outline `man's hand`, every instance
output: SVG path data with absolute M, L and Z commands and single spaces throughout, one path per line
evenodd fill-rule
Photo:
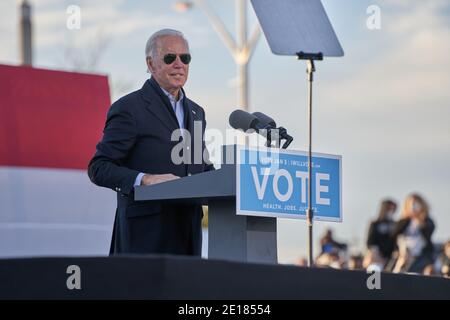
M 142 177 L 141 184 L 142 185 L 150 185 L 168 181 L 173 180 L 180 178 L 179 176 L 176 176 L 172 174 L 158 174 L 154 175 L 146 174 Z

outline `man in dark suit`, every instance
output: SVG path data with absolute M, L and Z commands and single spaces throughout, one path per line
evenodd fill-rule
M 179 162 L 178 156 L 185 160 L 193 160 L 197 148 L 201 148 L 201 154 L 207 154 L 203 138 L 206 124 L 204 109 L 186 97 L 183 87 L 188 77 L 190 57 L 188 43 L 181 32 L 165 28 L 153 34 L 147 42 L 146 49 L 146 60 L 148 69 L 152 75 L 150 79 L 146 81 L 141 89 L 125 96 L 112 104 L 108 113 L 102 140 L 98 143 L 95 154 L 88 167 L 88 174 L 92 182 L 99 186 L 111 188 L 117 192 L 117 207 L 111 244 L 110 254 L 136 253 L 140 254 L 153 253 L 161 253 L 187 255 L 201 255 L 201 231 L 202 207 L 197 205 L 172 204 L 156 202 L 134 202 L 134 187 L 140 185 L 151 185 L 214 169 L 207 159 Z M 201 129 L 201 142 L 191 139 L 191 144 L 184 147 L 181 152 L 173 152 L 175 146 L 179 145 L 179 140 L 173 141 L 172 135 L 175 130 L 184 129 L 183 137 L 190 134 L 194 138 L 194 127 Z

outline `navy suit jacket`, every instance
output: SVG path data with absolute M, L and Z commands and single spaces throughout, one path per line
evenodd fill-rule
M 190 255 L 201 255 L 201 230 L 202 208 L 198 205 L 172 204 L 160 202 L 134 202 L 134 182 L 139 173 L 159 174 L 170 173 L 180 177 L 214 169 L 214 167 L 203 160 L 197 164 L 174 164 L 171 158 L 172 149 L 179 141 L 171 141 L 172 132 L 180 127 L 169 100 L 154 79 L 150 77 L 141 89 L 125 96 L 112 104 L 108 112 L 102 140 L 97 144 L 96 152 L 88 167 L 88 174 L 92 182 L 100 186 L 110 188 L 117 192 L 117 207 L 111 244 L 110 254 L 129 253 L 160 253 Z M 185 93 L 184 103 L 185 127 L 191 134 L 191 153 L 197 148 L 201 148 L 203 154 L 205 147 L 203 137 L 206 124 L 204 110 L 195 103 L 187 98 Z M 195 121 L 200 121 L 202 125 L 202 133 L 201 146 L 196 145 L 193 131 Z

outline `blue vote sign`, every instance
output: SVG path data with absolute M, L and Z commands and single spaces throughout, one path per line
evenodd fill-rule
M 262 216 L 288 218 L 305 219 L 308 206 L 308 158 L 306 152 L 299 151 L 245 147 L 237 146 L 236 181 L 236 212 L 240 215 Z M 342 222 L 342 196 L 341 192 L 342 184 L 341 156 L 325 154 L 313 153 L 312 164 L 312 205 L 315 220 Z

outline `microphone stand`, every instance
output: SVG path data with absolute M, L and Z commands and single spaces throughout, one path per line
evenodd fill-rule
M 281 144 L 281 139 L 285 139 L 286 140 L 282 147 L 282 149 L 286 149 L 291 143 L 293 141 L 293 137 L 287 134 L 287 130 L 283 127 L 279 127 L 278 129 L 280 134 L 280 142 Z
M 272 141 L 272 133 L 275 133 L 276 138 L 276 142 L 275 147 L 279 148 L 281 144 L 281 140 L 286 140 L 283 145 L 281 149 L 286 149 L 291 143 L 293 141 L 293 137 L 287 134 L 287 130 L 283 127 L 279 127 L 279 128 L 270 129 L 272 128 L 265 129 L 267 130 L 266 141 L 266 147 L 271 147 Z
M 308 207 L 306 212 L 306 216 L 308 228 L 308 265 L 310 268 L 313 264 L 313 224 L 314 212 L 312 206 L 312 92 L 313 74 L 315 70 L 314 60 L 323 60 L 323 53 L 310 53 L 298 52 L 297 56 L 299 60 L 306 60 L 307 67 L 308 93 Z

